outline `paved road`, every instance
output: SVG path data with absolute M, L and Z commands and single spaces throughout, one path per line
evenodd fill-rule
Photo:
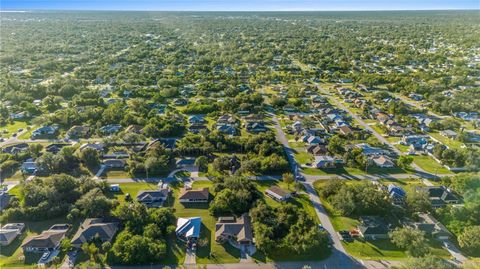
M 328 91 L 321 87 L 317 83 L 316 85 L 323 94 L 330 97 L 329 99 L 338 107 L 343 110 L 350 114 L 352 118 L 353 118 L 362 126 L 367 130 L 371 132 L 377 139 L 386 145 L 394 152 L 398 155 L 406 155 L 397 148 L 389 141 L 387 139 L 377 132 L 361 119 L 357 114 L 352 112 L 349 108 L 344 105 L 334 96 L 330 95 Z M 435 178 L 435 176 L 427 172 L 422 169 L 416 164 L 412 162 L 412 166 L 415 170 L 416 174 L 423 178 Z M 432 185 L 429 181 L 426 185 Z

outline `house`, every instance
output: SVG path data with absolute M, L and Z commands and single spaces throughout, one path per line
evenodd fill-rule
M 189 241 L 198 239 L 200 235 L 201 222 L 201 218 L 199 217 L 193 217 L 189 218 L 178 218 L 177 221 L 177 225 L 175 231 L 176 234 L 179 239 L 183 241 Z
M 188 117 L 188 122 L 191 124 L 200 124 L 205 122 L 205 118 L 204 120 L 203 116 L 195 115 L 193 115 Z
M 414 100 L 417 101 L 421 101 L 423 98 L 423 96 L 419 94 L 412 93 L 408 95 L 410 96 L 409 97 Z
M 303 129 L 302 127 L 302 123 L 299 121 L 295 121 L 291 126 L 293 130 L 294 130 L 298 132 L 299 132 Z
M 142 134 L 143 132 L 143 126 L 139 125 L 135 125 L 137 124 L 134 125 L 130 125 L 125 129 L 125 133 L 131 133 Z
M 86 143 L 82 144 L 79 148 L 80 151 L 84 151 L 85 149 L 90 148 L 96 150 L 100 152 L 103 152 L 104 150 L 104 144 L 99 142 L 95 142 L 97 143 Z
M 26 151 L 29 147 L 30 146 L 26 143 L 19 143 L 21 144 L 17 144 L 5 147 L 2 150 L 3 153 L 7 153 L 12 154 L 14 155 L 23 151 Z
M 10 114 L 10 118 L 14 120 L 18 120 L 26 118 L 30 116 L 28 112 L 26 111 L 21 111 L 23 112 L 16 113 L 12 113 Z
M 7 224 L 3 226 L 0 230 L 0 246 L 7 246 L 17 238 L 23 231 L 25 227 L 25 223 L 7 223 Z
M 361 143 L 354 146 L 362 150 L 363 155 L 369 156 L 376 155 L 384 155 L 388 154 L 388 151 L 380 148 L 373 147 L 366 143 Z
M 235 124 L 236 122 L 236 121 L 235 117 L 229 114 L 227 114 L 220 116 L 217 120 L 217 124 Z
M 314 156 L 318 156 L 325 155 L 329 152 L 328 151 L 325 145 L 309 145 L 307 148 L 307 152 L 313 154 Z
M 70 227 L 68 224 L 56 224 L 49 228 L 48 230 L 44 231 L 39 235 L 28 237 L 22 246 L 24 253 L 26 252 L 41 253 L 58 249 L 60 243 L 65 237 Z
M 139 191 L 136 197 L 137 201 L 146 205 L 150 207 L 161 207 L 163 204 L 167 199 L 169 195 L 170 191 L 169 189 L 161 189 L 159 190 L 143 190 Z
M 360 236 L 367 240 L 387 239 L 389 238 L 388 234 L 390 230 L 388 226 L 382 218 L 375 216 L 365 216 L 360 218 L 360 224 L 357 228 L 359 232 Z
M 233 136 L 236 135 L 237 131 L 234 125 L 228 124 L 217 124 L 217 126 L 216 128 L 219 132 Z
M 442 130 L 444 131 L 440 131 L 440 134 L 445 137 L 449 138 L 454 139 L 456 138 L 458 134 L 454 131 L 450 130 Z
M 266 132 L 268 129 L 263 122 L 256 122 L 250 121 L 245 124 L 245 129 L 246 127 L 247 132 L 256 133 L 262 132 Z
M 117 232 L 119 228 L 119 223 L 115 221 L 109 221 L 105 219 L 99 218 L 88 218 L 83 221 L 78 230 L 71 240 L 72 246 L 79 248 L 85 243 L 89 243 L 94 238 L 98 238 L 102 242 L 111 242 Z
M 382 168 L 391 168 L 395 166 L 394 162 L 387 156 L 383 155 L 374 155 L 370 157 L 369 161 L 376 166 Z
M 8 206 L 10 202 L 11 196 L 6 190 L 0 190 L 0 211 L 2 211 Z
M 412 227 L 416 228 L 424 232 L 428 236 L 430 236 L 439 240 L 446 240 L 450 239 L 453 235 L 443 224 L 436 220 L 433 216 L 429 214 L 422 213 L 418 215 L 418 221 L 407 223 Z
M 104 134 L 112 134 L 120 131 L 122 127 L 120 124 L 108 124 L 110 125 L 106 125 L 100 128 L 99 131 Z
M 177 98 L 179 99 L 175 99 L 173 102 L 174 105 L 181 106 L 187 105 L 188 101 L 187 100 L 182 98 Z
M 460 197 L 455 194 L 452 190 L 444 186 L 427 186 L 425 187 L 417 187 L 417 191 L 423 191 L 427 192 L 428 195 L 431 202 L 432 207 L 437 208 L 445 206 L 448 204 L 459 204 L 461 201 Z
M 88 138 L 91 132 L 92 131 L 90 126 L 85 125 L 81 126 L 80 125 L 77 125 L 73 126 L 68 130 L 66 134 L 66 138 L 70 139 L 87 138 Z
M 122 159 L 105 159 L 104 161 L 103 159 L 103 164 L 108 168 L 123 169 L 125 167 L 126 163 L 126 161 Z
M 307 135 L 302 137 L 302 142 L 307 143 L 309 145 L 317 145 L 324 142 L 320 137 L 309 135 Z
M 393 184 L 389 184 L 387 188 L 389 195 L 395 205 L 399 205 L 404 203 L 406 197 L 406 193 L 402 188 L 398 186 Z
M 22 163 L 21 167 L 21 171 L 26 174 L 30 174 L 31 175 L 36 173 L 38 168 L 37 169 L 37 165 L 35 161 L 36 160 L 29 158 L 31 159 L 28 159 L 24 162 Z
M 106 154 L 103 155 L 102 158 L 109 159 L 128 159 L 130 156 L 128 152 L 124 150 L 117 150 L 119 151 L 114 151 L 110 153 Z
M 185 168 L 194 167 L 196 159 L 193 157 L 188 157 L 190 158 L 186 158 L 178 159 L 176 162 L 176 167 L 179 168 Z
M 58 129 L 58 126 L 54 125 L 50 126 L 44 126 L 37 129 L 32 132 L 31 138 L 33 139 L 45 136 L 52 136 L 56 134 Z
M 347 125 L 342 125 L 344 126 L 340 126 L 338 129 L 341 134 L 345 135 L 349 135 L 353 133 L 352 129 Z
M 318 168 L 332 168 L 336 167 L 336 161 L 334 157 L 326 155 L 321 155 L 319 156 L 315 156 L 315 159 L 312 165 L 313 167 Z
M 279 202 L 285 201 L 289 199 L 291 197 L 291 193 L 284 190 L 277 186 L 273 186 L 271 187 L 264 192 L 273 199 Z
M 216 242 L 221 243 L 228 241 L 229 242 L 234 242 L 240 245 L 249 245 L 253 244 L 253 236 L 251 220 L 248 213 L 244 213 L 244 214 L 237 218 L 233 216 L 227 217 L 220 217 L 216 225 L 215 234 L 215 238 Z
M 179 198 L 178 198 L 181 203 L 208 203 L 209 197 L 209 188 L 203 188 L 199 190 L 195 190 L 184 188 L 181 192 Z
M 206 126 L 207 125 L 205 125 L 201 123 L 193 123 L 195 124 L 191 124 L 188 128 L 189 132 L 196 134 L 200 133 L 203 130 L 208 130 Z
M 45 147 L 45 151 L 48 152 L 55 154 L 57 154 L 62 148 L 66 146 L 70 146 L 70 144 L 58 143 L 54 143 Z

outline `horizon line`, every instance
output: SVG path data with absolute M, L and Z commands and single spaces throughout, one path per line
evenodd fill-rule
M 313 10 L 305 9 L 292 9 L 286 10 L 282 9 L 274 10 L 202 10 L 173 10 L 151 9 L 40 9 L 36 8 L 30 9 L 9 9 L 11 8 L 4 9 L 0 8 L 0 12 L 21 12 L 44 11 L 104 11 L 133 12 L 370 12 L 393 11 L 480 11 L 480 8 L 448 8 L 430 9 L 432 8 L 424 9 L 311 9 Z

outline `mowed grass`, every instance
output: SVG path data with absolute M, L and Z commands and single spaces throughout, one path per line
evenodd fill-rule
M 414 160 L 414 163 L 427 172 L 431 173 L 442 174 L 448 174 L 452 172 L 450 171 L 430 157 L 431 156 L 422 155 L 418 155 L 420 156 L 413 156 Z
M 27 237 L 37 235 L 46 230 L 55 224 L 70 223 L 64 218 L 56 218 L 43 221 L 35 221 L 37 222 L 29 221 L 23 222 L 26 226 L 24 232 L 18 237 L 9 245 L 0 247 L 0 268 L 37 268 L 36 262 L 41 258 L 42 253 L 38 254 L 28 253 L 24 256 L 23 249 L 20 247 Z M 73 227 L 70 230 L 70 234 L 77 229 L 78 223 L 74 223 Z
M 9 138 L 13 133 L 17 133 L 19 128 L 26 129 L 26 128 L 28 125 L 29 124 L 25 121 L 12 121 L 14 122 L 3 126 L 0 126 L 0 137 Z
M 464 144 L 463 143 L 457 140 L 451 139 L 444 136 L 437 132 L 433 132 L 429 133 L 430 136 L 444 144 L 450 148 L 457 149 L 462 148 L 460 147 Z
M 352 242 L 341 242 L 349 254 L 358 258 L 376 260 L 380 259 L 387 260 L 402 260 L 408 258 L 406 251 L 395 246 L 389 239 L 373 240 L 365 240 L 362 238 L 357 238 Z M 351 230 L 356 228 L 360 223 L 357 218 L 347 216 L 343 216 L 337 211 L 333 207 L 326 199 L 321 198 L 322 203 L 328 213 L 330 219 L 336 231 L 345 230 Z M 429 244 L 431 253 L 442 258 L 449 258 L 450 256 L 447 250 L 442 247 L 441 243 L 435 240 L 429 240 L 428 243 Z M 413 187 L 417 185 L 423 185 L 417 180 L 412 179 L 402 180 L 396 180 L 387 179 L 383 180 L 379 180 L 386 185 L 391 182 L 403 188 L 409 187 Z M 314 183 L 315 188 L 319 191 L 322 187 L 327 182 L 319 180 Z M 353 181 L 347 181 L 347 184 L 353 184 Z
M 202 223 L 201 232 L 199 242 L 200 242 L 196 253 L 197 257 L 197 263 L 201 264 L 214 263 L 237 263 L 240 259 L 240 251 L 227 244 L 222 245 L 215 243 L 215 230 L 216 218 L 211 215 L 208 209 L 208 204 L 196 204 L 192 203 L 188 204 L 183 204 L 179 202 L 178 198 L 182 184 L 173 184 L 172 188 L 173 190 L 173 207 L 175 210 L 175 215 L 178 217 L 201 217 Z M 212 183 L 209 181 L 195 181 L 192 185 L 193 189 L 208 187 L 212 187 Z M 180 243 L 180 246 L 184 252 L 184 246 Z

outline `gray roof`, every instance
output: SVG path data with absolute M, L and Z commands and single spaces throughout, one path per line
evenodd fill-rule
M 105 222 L 100 218 L 89 218 L 84 221 L 81 225 L 77 232 L 73 237 L 71 241 L 73 245 L 80 245 L 84 243 L 89 242 L 93 238 L 98 235 L 98 236 L 102 242 L 111 241 L 115 235 L 118 230 L 118 223 L 110 222 Z
M 232 236 L 236 238 L 238 242 L 248 242 L 246 241 L 253 242 L 253 235 L 250 217 L 245 213 L 241 217 L 234 219 L 236 218 L 220 218 L 216 225 L 216 230 L 215 234 L 217 239 L 223 236 Z

